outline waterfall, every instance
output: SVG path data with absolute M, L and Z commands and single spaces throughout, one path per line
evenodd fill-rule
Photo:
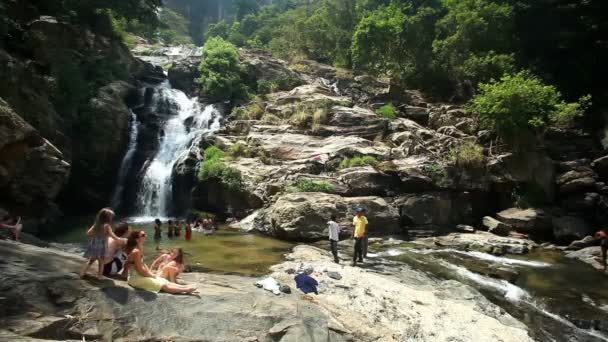
M 121 163 L 117 179 L 117 184 L 112 196 L 111 203 L 111 207 L 117 210 L 121 206 L 121 202 L 125 186 L 127 176 L 131 168 L 133 159 L 137 146 L 137 141 L 139 129 L 139 123 L 135 114 L 132 110 L 131 112 L 131 129 L 127 151 Z
M 149 162 L 138 190 L 136 207 L 138 216 L 151 217 L 167 217 L 171 208 L 172 190 L 172 183 L 171 178 L 174 165 L 181 155 L 189 152 L 193 140 L 200 135 L 217 130 L 220 126 L 220 114 L 213 105 L 207 105 L 203 109 L 196 98 L 188 98 L 184 92 L 170 87 L 168 80 L 157 88 L 153 100 L 153 105 L 168 104 L 174 109 L 162 128 L 159 149 L 156 154 Z

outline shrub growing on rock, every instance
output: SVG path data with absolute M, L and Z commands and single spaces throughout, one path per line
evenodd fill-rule
M 246 145 L 242 143 L 235 143 L 229 147 L 227 151 L 227 155 L 232 158 L 236 158 L 245 157 L 247 158 L 252 156 L 252 152 L 247 145 Z
M 544 128 L 551 125 L 564 125 L 569 123 L 576 117 L 581 115 L 589 104 L 590 96 L 584 96 L 576 103 L 566 103 L 557 89 L 553 86 L 544 84 L 539 78 L 526 71 L 522 71 L 514 75 L 505 75 L 498 81 L 480 84 L 480 91 L 471 101 L 469 105 L 469 111 L 479 114 L 483 126 L 495 129 L 503 140 L 514 147 L 519 147 L 527 144 L 536 133 L 541 133 Z
M 227 100 L 248 97 L 248 90 L 242 79 L 243 69 L 239 59 L 239 54 L 237 48 L 232 44 L 219 37 L 215 37 L 208 39 L 203 48 L 202 59 L 199 67 L 201 74 L 199 81 L 201 85 L 201 90 L 204 95 L 215 100 Z
M 354 167 L 366 166 L 367 165 L 375 166 L 378 162 L 376 158 L 372 156 L 356 156 L 358 157 L 347 158 L 343 159 L 340 163 L 339 168 L 342 169 Z
M 219 179 L 228 189 L 236 191 L 240 190 L 242 187 L 242 176 L 239 170 L 229 166 L 223 162 L 224 152 L 216 146 L 211 146 L 204 151 L 204 160 L 202 166 L 199 171 L 198 177 L 200 181 L 204 181 L 213 178 Z
M 396 118 L 396 108 L 392 103 L 388 103 L 379 108 L 376 112 L 380 115 L 390 120 L 392 120 Z
M 453 147 L 449 150 L 448 157 L 448 161 L 458 166 L 471 167 L 479 167 L 483 166 L 485 161 L 485 157 L 483 153 L 483 148 L 479 145 L 474 142 L 470 141 L 466 141 L 462 143 Z

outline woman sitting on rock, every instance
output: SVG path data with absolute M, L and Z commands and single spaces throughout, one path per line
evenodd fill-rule
M 160 277 L 169 280 L 170 282 L 177 283 L 177 277 L 180 273 L 184 271 L 185 267 L 184 257 L 182 248 L 174 249 L 171 255 L 171 261 L 164 266 L 160 268 L 157 274 Z
M 196 291 L 196 287 L 175 284 L 170 282 L 166 279 L 155 276 L 143 261 L 143 248 L 146 237 L 146 233 L 140 230 L 132 232 L 129 237 L 127 242 L 126 251 L 128 255 L 127 265 L 129 272 L 128 284 L 135 288 L 157 293 L 161 291 L 174 294 L 190 294 Z

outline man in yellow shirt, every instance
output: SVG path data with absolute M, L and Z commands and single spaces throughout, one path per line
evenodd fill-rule
M 355 241 L 354 250 L 354 254 L 353 259 L 352 266 L 356 266 L 357 262 L 363 262 L 363 241 L 367 233 L 367 229 L 368 221 L 364 214 L 364 210 L 361 208 L 356 208 L 356 215 L 353 219 L 354 230 L 353 231 L 353 237 Z

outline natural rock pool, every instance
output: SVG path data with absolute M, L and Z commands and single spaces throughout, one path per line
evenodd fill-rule
M 131 229 L 144 229 L 147 233 L 145 256 L 146 262 L 151 263 L 158 253 L 157 248 L 166 249 L 180 247 L 184 249 L 187 264 L 196 270 L 224 274 L 235 274 L 249 276 L 257 276 L 268 272 L 269 267 L 284 260 L 284 254 L 289 252 L 294 244 L 262 236 L 243 232 L 223 227 L 211 235 L 207 235 L 197 232 L 193 232 L 192 241 L 185 241 L 183 228 L 180 237 L 169 239 L 166 234 L 166 224 L 163 222 L 163 233 L 161 241 L 157 246 L 153 239 L 154 231 L 152 222 L 145 222 L 129 220 Z M 85 247 L 88 240 L 84 233 L 91 224 L 90 219 L 75 218 L 65 222 L 66 227 L 62 233 L 46 238 L 51 241 L 63 244 L 67 244 L 77 250 Z

